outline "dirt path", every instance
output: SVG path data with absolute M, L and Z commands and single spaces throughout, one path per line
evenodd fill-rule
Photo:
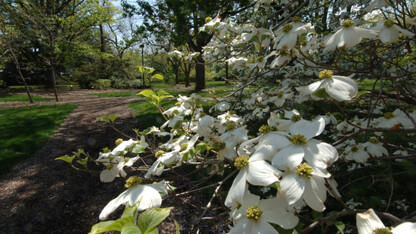
M 96 118 L 104 115 L 119 114 L 120 116 L 116 123 L 117 128 L 133 136 L 132 128 L 140 128 L 140 124 L 135 121 L 133 110 L 127 107 L 127 103 L 141 99 L 136 97 L 120 98 L 106 98 L 87 96 L 91 91 L 67 91 L 60 93 L 60 103 L 72 103 L 77 104 L 78 108 L 68 115 L 67 119 L 60 128 L 35 155 L 19 164 L 8 173 L 0 178 L 0 233 L 88 233 L 92 225 L 98 222 L 98 216 L 104 206 L 123 190 L 123 180 L 118 180 L 114 183 L 100 183 L 98 174 L 76 171 L 63 162 L 54 160 L 55 158 L 72 152 L 81 147 L 93 157 L 97 157 L 103 147 L 113 147 L 115 139 L 122 137 L 104 123 L 97 121 Z M 199 196 L 169 199 L 165 202 L 169 206 L 180 206 L 173 211 L 171 219 L 164 223 L 162 233 L 173 233 L 173 217 L 180 223 L 185 223 L 188 227 L 182 227 L 182 233 L 188 233 L 193 219 L 202 211 L 197 205 L 204 206 Z M 213 228 L 212 224 L 201 222 L 202 233 L 218 233 L 224 227 Z M 0 103 L 0 108 L 32 104 L 6 103 Z M 46 97 L 53 97 L 52 93 L 45 94 L 43 90 L 34 94 Z M 51 102 L 39 102 L 35 104 L 57 104 L 52 100 Z

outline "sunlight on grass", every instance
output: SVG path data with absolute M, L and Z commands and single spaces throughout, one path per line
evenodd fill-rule
M 21 94 L 16 94 L 12 95 L 6 94 L 0 94 L 0 102 L 29 102 L 29 99 L 27 95 Z M 32 95 L 33 100 L 34 102 L 41 101 L 48 101 L 55 100 L 52 98 L 46 98 L 34 95 Z
M 65 120 L 67 115 L 74 110 L 78 106 L 71 104 L 64 104 L 61 105 L 37 106 L 14 108 L 1 109 L 0 114 L 0 174 L 3 174 L 20 161 L 31 156 L 35 153 L 58 128 L 61 123 Z

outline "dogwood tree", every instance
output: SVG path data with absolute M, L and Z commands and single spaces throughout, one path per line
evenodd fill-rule
M 216 188 L 212 198 L 218 198 L 219 206 L 225 206 L 231 221 L 229 233 L 319 232 L 319 226 L 323 232 L 354 230 L 356 213 L 359 233 L 376 233 L 380 227 L 388 233 L 407 227 L 406 233 L 416 233 L 414 224 L 397 225 L 404 222 L 415 220 L 412 180 L 414 176 L 416 117 L 415 105 L 416 49 L 415 4 L 409 1 L 287 1 L 260 0 L 253 2 L 252 7 L 231 18 L 212 16 L 200 30 L 212 33 L 213 37 L 203 51 L 204 60 L 214 62 L 227 61 L 238 76 L 233 92 L 221 100 L 209 110 L 203 108 L 204 99 L 195 94 L 188 97 L 180 96 L 176 105 L 161 113 L 167 119 L 164 124 L 137 133 L 139 139 L 122 141 L 113 151 L 103 152 L 97 161 L 104 164 L 103 171 L 119 171 L 116 176 L 127 177 L 122 169 L 138 165 L 146 170 L 131 173 L 142 178 L 135 189 L 129 188 L 106 206 L 104 219 L 114 207 L 127 202 L 131 206 L 140 199 L 147 200 L 147 190 L 167 194 L 175 188 L 165 186 L 164 176 L 166 172 L 181 166 L 195 166 L 195 170 L 203 169 L 206 174 L 206 182 L 211 182 Z M 142 93 L 158 107 L 167 94 L 147 91 Z M 151 166 L 140 163 L 140 154 L 146 150 L 154 152 L 155 160 Z M 139 209 L 158 207 L 163 204 L 156 195 L 157 202 L 147 202 Z M 385 228 L 378 215 L 390 225 L 398 227 L 391 230 Z M 213 174 L 223 174 L 221 181 L 211 181 Z M 60 158 L 71 162 L 76 156 Z M 211 198 L 205 209 L 213 207 Z M 372 210 L 365 212 L 370 208 L 377 210 L 377 216 Z M 105 119 L 110 125 L 114 119 Z

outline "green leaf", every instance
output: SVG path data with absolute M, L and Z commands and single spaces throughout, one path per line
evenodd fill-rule
M 121 234 L 140 234 L 142 233 L 138 226 L 137 225 L 132 223 L 127 223 L 129 224 L 124 225 L 121 230 Z
M 136 221 L 138 216 L 138 207 L 141 201 L 141 199 L 138 199 L 140 200 L 133 205 L 134 206 L 129 206 L 127 202 L 127 204 L 125 208 L 121 217 L 121 218 L 128 217 L 132 217 L 134 221 Z
M 163 75 L 157 74 L 156 74 L 152 77 L 159 80 L 163 80 L 164 79 Z
M 122 229 L 124 225 L 130 223 L 134 224 L 134 220 L 133 217 L 129 216 L 118 219 L 119 220 L 114 221 L 107 221 L 96 224 L 92 227 L 90 234 L 101 233 L 111 231 L 117 231 L 121 232 Z
M 86 165 L 88 162 L 88 158 L 84 158 L 84 159 L 77 160 L 77 164 L 78 163 L 82 165 Z
M 113 123 L 119 116 L 120 115 L 115 114 L 110 116 L 109 117 L 111 122 Z
M 138 154 L 145 152 L 145 148 L 142 146 L 138 144 L 136 144 L 132 150 L 133 153 Z
M 72 156 L 66 155 L 64 156 L 60 156 L 62 157 L 55 158 L 55 160 L 61 160 L 66 162 L 70 164 L 72 164 L 72 162 L 75 157 L 76 156 Z
M 144 71 L 143 66 L 138 66 L 138 69 L 140 73 L 144 73 Z
M 153 229 L 162 222 L 165 218 L 169 216 L 170 212 L 173 207 L 169 207 L 167 208 L 152 208 L 145 211 L 141 214 L 138 221 L 138 225 L 141 231 L 146 234 L 147 233 Z
M 326 98 L 330 97 L 328 93 L 327 93 L 325 89 L 320 89 L 316 91 L 311 95 L 313 95 L 320 98 Z
M 345 224 L 341 221 L 336 221 L 334 224 L 337 229 L 342 233 L 340 234 L 344 234 L 345 226 Z
M 361 91 L 360 90 L 356 96 L 357 99 L 361 97 L 362 95 L 366 94 L 370 94 L 371 92 L 364 90 Z
M 312 216 L 313 216 L 315 220 L 319 218 L 322 218 L 323 217 L 323 213 L 322 212 L 314 211 L 313 211 Z
M 97 117 L 97 120 L 100 121 L 108 123 L 110 118 L 107 114 L 106 116 Z
M 176 230 L 176 234 L 180 234 L 180 230 L 179 232 L 180 228 L 178 223 L 175 219 L 174 222 Z
M 152 90 L 144 90 L 137 94 L 138 95 L 142 95 L 146 97 L 149 97 L 156 96 L 156 93 Z

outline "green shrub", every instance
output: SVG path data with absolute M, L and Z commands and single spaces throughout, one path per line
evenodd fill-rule
M 99 79 L 97 80 L 92 83 L 92 87 L 95 89 L 107 89 L 111 88 L 111 80 L 109 79 Z

